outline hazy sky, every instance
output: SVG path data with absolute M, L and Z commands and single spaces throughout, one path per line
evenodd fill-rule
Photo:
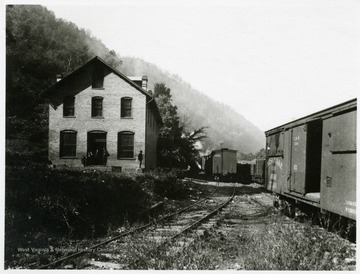
M 179 76 L 195 88 L 213 98 L 229 105 L 261 129 L 267 130 L 292 120 L 356 97 L 360 86 L 360 1 L 340 0 L 306 0 L 224 1 L 172 1 L 168 0 L 94 1 L 63 1 L 59 2 L 53 1 L 32 1 L 44 5 L 58 17 L 74 22 L 78 27 L 88 29 L 108 47 L 121 55 L 139 57 Z

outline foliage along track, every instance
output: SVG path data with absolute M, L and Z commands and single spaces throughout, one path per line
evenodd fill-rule
M 74 263 L 78 268 L 87 269 L 146 269 L 148 257 L 143 257 L 142 253 L 150 252 L 154 254 L 153 260 L 162 260 L 161 256 L 157 257 L 158 254 L 166 254 L 170 252 L 177 252 L 181 257 L 181 252 L 196 240 L 205 240 L 210 236 L 214 234 L 224 234 L 229 233 L 234 225 L 241 226 L 244 232 L 255 225 L 260 224 L 264 226 L 273 220 L 272 211 L 273 213 L 272 200 L 261 202 L 255 196 L 254 198 L 249 195 L 235 196 L 235 187 L 233 193 L 230 197 L 210 197 L 188 210 L 184 211 L 168 222 L 160 224 L 128 239 L 112 242 L 107 249 L 97 252 L 89 253 L 87 257 Z
M 33 266 L 28 268 L 37 269 L 44 269 L 53 268 L 59 265 L 59 266 L 63 265 L 70 260 L 73 262 L 74 259 L 81 256 L 84 256 L 85 254 L 97 252 L 99 250 L 105 250 L 107 249 L 102 247 L 110 243 L 115 242 L 124 237 L 135 234 L 147 229 L 151 230 L 151 228 L 156 228 L 160 224 L 177 216 L 191 209 L 197 208 L 210 199 L 216 192 L 217 188 L 216 187 L 214 191 L 204 198 L 194 202 L 192 204 L 165 216 L 163 216 L 158 219 L 142 225 L 134 227 L 127 231 L 124 231 L 119 234 L 118 235 L 102 241 L 89 247 L 85 247 L 73 253 L 64 255 L 60 258 L 54 261 L 44 265 L 40 266 Z

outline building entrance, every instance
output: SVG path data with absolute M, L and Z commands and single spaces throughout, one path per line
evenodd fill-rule
M 101 131 L 92 131 L 87 133 L 87 165 L 106 165 L 107 152 L 106 147 L 106 134 L 108 133 Z

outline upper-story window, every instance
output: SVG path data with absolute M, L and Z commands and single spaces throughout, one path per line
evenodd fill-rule
M 64 97 L 63 106 L 63 116 L 66 117 L 71 117 L 75 116 L 75 97 L 73 96 L 66 96 Z
M 101 97 L 92 97 L 92 103 L 91 116 L 94 117 L 103 117 L 103 98 Z
M 128 117 L 132 117 L 132 98 L 128 97 L 125 97 L 121 98 L 121 117 L 124 118 Z
M 77 132 L 72 130 L 64 130 L 60 132 L 60 157 L 64 157 L 75 158 L 76 156 L 76 150 L 77 136 Z
M 92 77 L 92 88 L 95 88 L 100 89 L 104 87 L 104 72 L 103 67 L 99 66 L 95 66 L 93 70 Z

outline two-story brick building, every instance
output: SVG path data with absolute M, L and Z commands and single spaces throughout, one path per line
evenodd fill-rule
M 103 165 L 121 167 L 122 171 L 134 170 L 139 167 L 138 155 L 141 150 L 143 155 L 142 168 L 151 169 L 156 167 L 157 143 L 159 128 L 161 124 L 161 118 L 155 101 L 147 89 L 147 76 L 129 78 L 107 64 L 100 57 L 95 57 L 85 64 L 43 92 L 43 96 L 49 101 L 49 160 L 56 165 L 80 166 L 84 164 L 89 165 Z M 106 148 L 109 156 L 103 155 Z

